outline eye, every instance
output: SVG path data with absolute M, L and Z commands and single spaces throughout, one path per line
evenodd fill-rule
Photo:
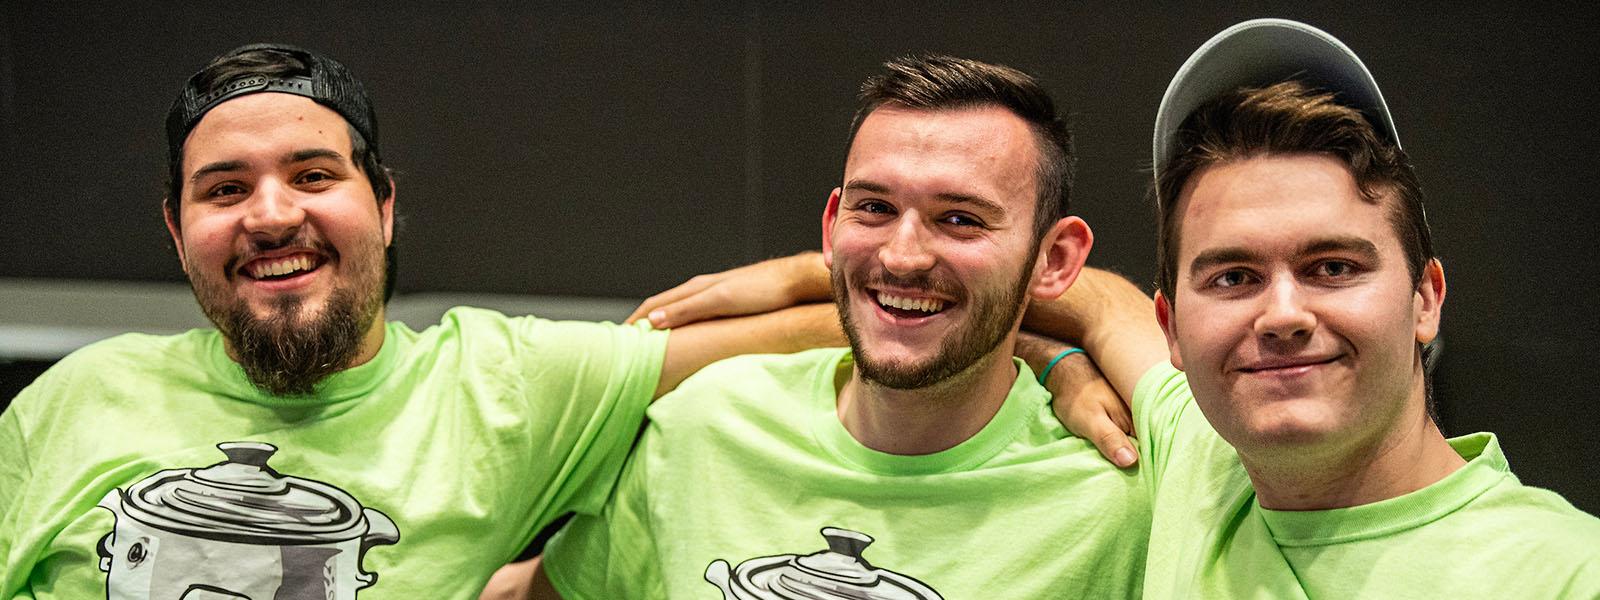
M 206 195 L 209 198 L 223 198 L 245 194 L 246 191 L 244 187 L 235 183 L 230 182 L 217 185 L 210 190 Z
M 869 200 L 858 204 L 857 210 L 873 214 L 894 214 L 893 207 L 881 201 Z
M 1316 276 L 1330 278 L 1343 278 L 1355 275 L 1358 271 L 1358 267 L 1354 264 L 1350 262 L 1342 260 L 1327 260 L 1316 263 L 1313 268 L 1313 272 Z
M 952 213 L 944 216 L 940 221 L 944 223 L 960 227 L 983 227 L 984 223 L 971 215 L 964 213 Z
M 1224 288 L 1230 288 L 1254 282 L 1255 278 L 1253 274 L 1241 269 L 1231 269 L 1222 272 L 1213 277 L 1210 281 L 1211 287 Z
M 332 174 L 322 170 L 309 170 L 299 175 L 295 182 L 302 185 L 315 184 L 324 184 L 332 182 L 336 179 Z

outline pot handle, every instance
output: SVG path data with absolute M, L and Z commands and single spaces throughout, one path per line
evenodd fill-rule
M 111 546 L 115 535 L 115 531 L 107 533 L 101 537 L 96 546 L 96 552 L 99 556 L 98 567 L 103 572 L 110 572 L 112 565 L 113 552 Z
M 368 524 L 367 531 L 362 538 L 357 559 L 357 568 L 359 572 L 356 578 L 361 583 L 360 588 L 371 587 L 377 580 L 379 575 L 375 572 L 368 572 L 361 568 L 365 555 L 370 548 L 379 545 L 389 545 L 397 543 L 400 538 L 399 530 L 390 518 L 380 511 L 370 508 L 363 508 L 363 515 Z

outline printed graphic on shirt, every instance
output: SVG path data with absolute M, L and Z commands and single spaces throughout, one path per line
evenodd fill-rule
M 353 496 L 327 483 L 280 474 L 266 464 L 278 447 L 260 442 L 230 442 L 217 444 L 227 460 L 202 468 L 179 468 L 160 471 L 124 489 L 111 489 L 98 505 L 115 514 L 115 528 L 98 542 L 99 568 L 107 573 L 107 599 L 148 599 L 355 600 L 357 591 L 375 584 L 379 574 L 361 570 L 363 556 L 372 546 L 398 543 L 400 533 L 390 518 L 373 508 L 364 508 Z
M 721 590 L 724 600 L 943 600 L 940 594 L 916 578 L 872 566 L 861 554 L 874 539 L 864 533 L 827 526 L 821 530 L 829 549 L 803 555 L 788 554 L 751 558 L 730 569 L 729 563 L 720 559 L 714 560 L 707 568 L 705 579 Z

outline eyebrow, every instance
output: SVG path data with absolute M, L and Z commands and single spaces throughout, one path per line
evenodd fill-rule
M 325 158 L 343 160 L 343 155 L 336 151 L 325 148 L 313 148 L 294 151 L 286 156 L 280 163 L 285 164 L 290 164 Z M 238 172 L 247 169 L 247 162 L 239 160 L 213 162 L 197 169 L 190 179 L 191 182 L 198 182 L 201 178 L 214 173 Z
M 995 213 L 1004 213 L 1003 209 L 994 201 L 975 195 L 945 192 L 934 195 L 938 199 L 948 202 L 975 205 L 987 211 Z M 868 180 L 855 179 L 847 182 L 843 189 L 847 191 L 861 191 L 879 194 L 888 194 L 893 193 L 888 186 Z
M 1334 252 L 1347 252 L 1357 254 L 1369 262 L 1375 262 L 1380 258 L 1376 245 L 1366 239 L 1353 236 L 1335 236 L 1326 238 L 1315 239 L 1301 246 L 1296 254 L 1303 256 Z M 1190 262 L 1189 269 L 1191 273 L 1199 273 L 1221 264 L 1234 263 L 1259 262 L 1262 255 L 1247 248 L 1234 246 L 1211 249 L 1200 253 Z

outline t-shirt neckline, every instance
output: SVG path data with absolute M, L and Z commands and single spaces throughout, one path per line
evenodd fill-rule
M 1001 407 L 991 419 L 977 434 L 946 450 L 924 455 L 896 455 L 875 450 L 863 445 L 851 435 L 837 416 L 836 372 L 853 368 L 853 357 L 849 349 L 842 349 L 830 359 L 821 362 L 813 373 L 813 417 L 812 430 L 818 444 L 835 457 L 866 472 L 893 476 L 926 475 L 966 470 L 989 460 L 1000 453 L 1016 436 L 1030 416 L 1049 400 L 1049 394 L 1032 379 L 1032 372 L 1022 360 L 1014 358 L 1018 374 Z
M 395 322 L 386 322 L 383 343 L 374 358 L 359 366 L 334 373 L 316 385 L 314 393 L 304 396 L 279 396 L 270 394 L 256 387 L 249 379 L 240 365 L 228 356 L 222 335 L 214 329 L 204 355 L 208 361 L 207 368 L 231 395 L 243 401 L 270 407 L 314 407 L 334 404 L 365 395 L 385 380 L 400 354 L 398 347 L 403 343 L 402 324 Z
M 1384 536 L 1425 525 L 1458 510 L 1511 475 L 1508 464 L 1493 433 L 1482 432 L 1447 440 L 1453 449 L 1469 462 L 1444 478 L 1422 489 L 1397 497 L 1359 506 L 1317 511 L 1281 511 L 1262 508 L 1256 498 L 1251 501 L 1264 520 L 1276 543 L 1285 547 L 1330 545 Z

